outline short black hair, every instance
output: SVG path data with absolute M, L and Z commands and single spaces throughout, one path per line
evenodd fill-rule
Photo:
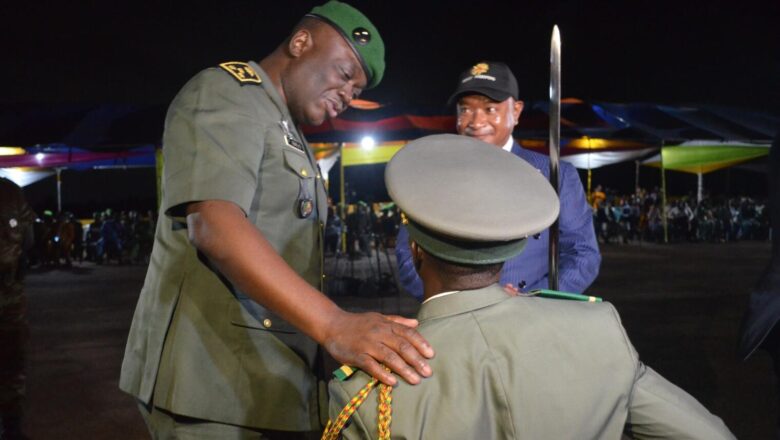
M 427 252 L 425 253 L 434 263 L 438 272 L 445 276 L 463 279 L 474 282 L 478 282 L 482 280 L 490 280 L 503 269 L 504 262 L 485 264 L 476 264 L 458 263 L 447 261 Z

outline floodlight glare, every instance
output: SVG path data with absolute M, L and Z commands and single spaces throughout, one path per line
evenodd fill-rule
M 374 139 L 370 136 L 364 136 L 361 140 L 360 145 L 361 143 L 361 148 L 368 150 L 370 150 L 374 148 L 376 144 Z

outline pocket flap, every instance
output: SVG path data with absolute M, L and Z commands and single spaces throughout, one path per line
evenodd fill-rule
M 231 323 L 238 326 L 274 332 L 289 333 L 298 333 L 297 329 L 277 315 L 244 295 L 238 296 L 238 304 L 233 309 L 231 313 Z
M 294 150 L 290 147 L 285 147 L 283 151 L 285 164 L 289 169 L 302 178 L 310 178 L 315 177 L 316 173 L 312 168 L 307 157 L 306 158 L 305 153 Z

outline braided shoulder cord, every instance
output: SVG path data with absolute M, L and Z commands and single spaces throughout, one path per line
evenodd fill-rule
M 358 408 L 365 400 L 370 392 L 378 383 L 378 379 L 372 378 L 350 401 L 341 411 L 334 422 L 329 420 L 323 433 L 321 440 L 337 440 L 346 423 Z M 378 407 L 378 440 L 390 440 L 390 426 L 392 418 L 392 387 L 384 384 L 379 384 Z
M 378 440 L 390 440 L 390 427 L 392 419 L 392 387 L 380 383 L 378 401 L 379 399 L 378 408 Z

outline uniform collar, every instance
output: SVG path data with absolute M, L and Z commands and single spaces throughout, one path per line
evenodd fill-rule
M 254 61 L 249 61 L 249 64 L 252 68 L 260 77 L 262 81 L 262 86 L 271 100 L 283 116 L 284 119 L 289 121 L 291 127 L 297 126 L 292 119 L 291 115 L 289 114 L 289 110 L 285 102 L 279 94 L 277 89 L 274 87 L 273 83 L 267 73 L 261 68 L 259 64 Z
M 422 304 L 424 304 L 436 298 L 440 298 L 441 297 L 451 295 L 459 292 L 461 291 L 447 291 L 449 292 L 445 292 L 439 293 L 430 297 L 422 302 Z
M 418 312 L 417 319 L 421 322 L 428 320 L 441 318 L 471 311 L 489 306 L 511 298 L 501 286 L 494 284 L 483 288 L 474 290 L 461 291 L 449 295 L 438 297 L 435 300 L 424 303 Z

